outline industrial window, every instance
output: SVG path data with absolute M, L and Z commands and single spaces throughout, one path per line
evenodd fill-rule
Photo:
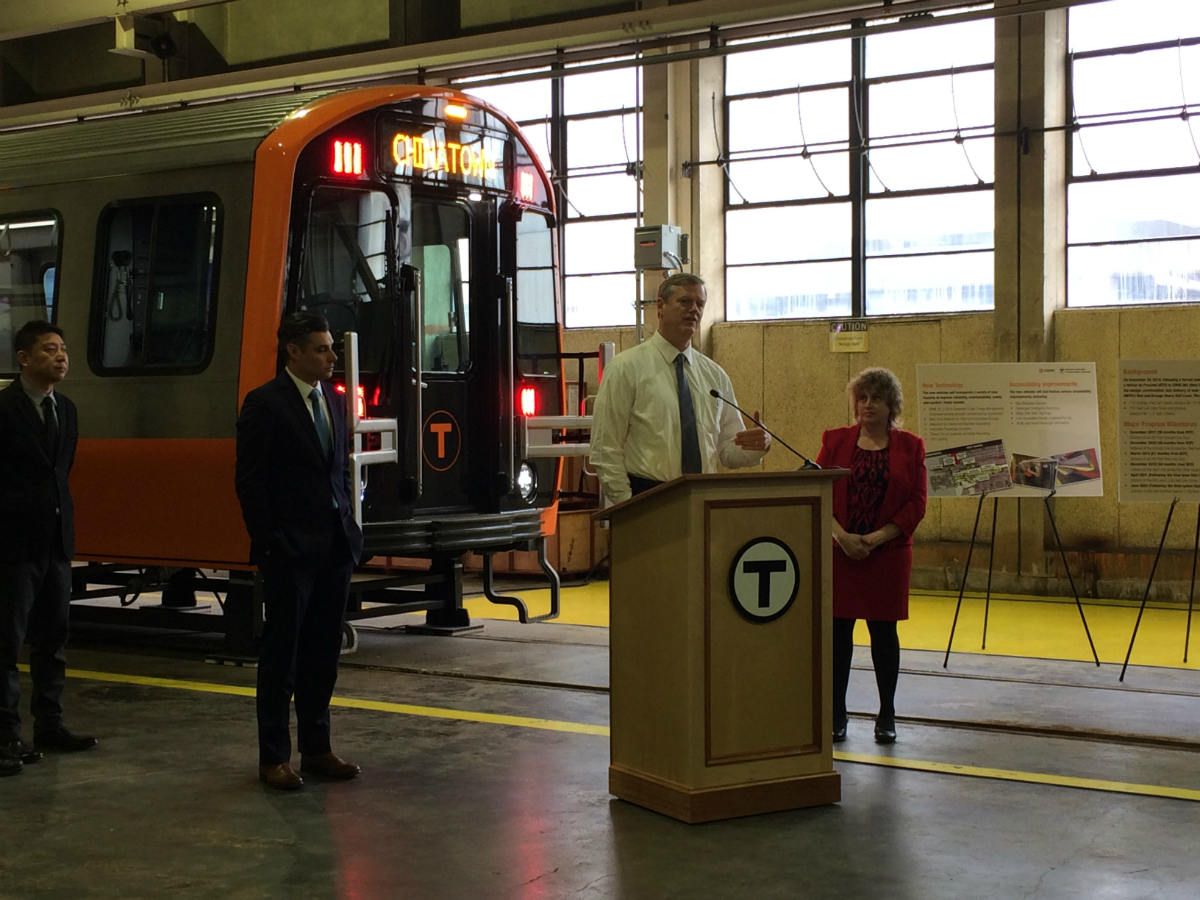
M 20 370 L 12 343 L 15 335 L 29 320 L 55 321 L 55 288 L 60 246 L 61 220 L 56 212 L 40 211 L 20 215 L 0 217 L 0 375 L 13 376 Z
M 1190 119 L 1200 111 L 1200 5 L 1193 0 L 1113 0 L 1070 10 L 1069 24 L 1071 113 L 1073 129 L 1068 184 L 1068 305 L 1077 307 L 1200 301 L 1200 129 Z
M 558 375 L 558 337 L 557 294 L 553 271 L 554 251 L 553 233 L 549 219 L 531 210 L 525 210 L 516 225 L 516 283 L 517 355 L 521 372 L 527 375 Z
M 635 67 L 609 71 L 558 75 L 542 79 L 491 86 L 473 85 L 464 89 L 496 105 L 516 120 L 535 147 L 555 182 L 560 220 L 560 261 L 564 282 L 565 325 L 570 328 L 633 325 L 637 283 L 633 262 L 633 234 L 641 209 L 639 173 L 641 154 L 641 72 Z
M 215 323 L 216 285 L 221 213 L 217 196 L 206 194 L 119 202 L 105 209 L 100 220 L 95 304 L 93 308 L 90 356 L 94 370 L 107 374 L 136 373 L 181 374 L 202 371 L 211 356 Z
M 814 34 L 810 44 L 730 54 L 726 63 L 726 145 L 722 148 L 726 182 L 726 314 L 730 320 L 907 314 L 991 309 L 993 305 L 993 219 L 994 25 L 985 20 L 943 25 L 929 25 L 850 38 Z

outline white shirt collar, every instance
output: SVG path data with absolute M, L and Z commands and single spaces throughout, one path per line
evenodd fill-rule
M 694 362 L 692 354 L 694 350 L 693 346 L 689 343 L 688 347 L 683 351 L 681 351 L 663 337 L 659 331 L 655 331 L 651 337 L 649 342 L 656 348 L 666 362 L 674 367 L 676 357 L 682 352 L 690 365 Z
M 320 390 L 320 382 L 315 388 L 311 385 L 296 376 L 290 369 L 285 366 L 285 370 L 305 399 L 307 400 L 311 394 L 312 390 L 317 389 L 323 398 L 323 391 Z
M 53 388 L 48 394 L 31 384 L 23 373 L 19 376 L 22 387 L 26 394 L 34 405 L 40 408 L 45 398 L 50 397 L 53 404 L 57 408 L 57 400 Z

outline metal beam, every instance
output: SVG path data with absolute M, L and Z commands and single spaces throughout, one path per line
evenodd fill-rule
M 117 15 L 148 15 L 228 3 L 237 0 L 180 0 L 164 3 L 159 0 L 116 0 L 115 5 L 113 0 L 57 0 L 53 3 L 34 3 L 27 0 L 0 0 L 0 22 L 4 23 L 0 36 L 0 42 L 109 22 Z

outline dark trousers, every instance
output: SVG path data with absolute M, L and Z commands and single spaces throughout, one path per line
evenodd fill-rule
M 629 474 L 632 495 L 636 496 L 664 483 L 659 481 L 631 474 Z
M 867 620 L 871 641 L 871 653 L 879 697 L 879 711 L 876 722 L 881 725 L 894 725 L 894 699 L 899 673 L 900 651 L 896 621 Z M 833 617 L 833 723 L 835 728 L 847 721 L 846 697 L 853 655 L 853 635 L 856 619 Z
M 30 667 L 32 682 L 31 711 L 35 721 L 35 731 L 61 725 L 66 652 L 71 584 L 70 562 L 58 547 L 16 564 L 0 563 L 0 744 L 20 737 L 21 725 L 19 711 L 20 685 L 17 665 L 19 650 L 27 637 L 31 646 Z
M 264 592 L 264 624 L 257 676 L 257 711 L 260 765 L 287 763 L 291 757 L 290 704 L 294 694 L 297 723 L 298 749 L 302 755 L 316 755 L 330 751 L 329 703 L 336 682 L 344 619 L 353 564 L 348 548 L 312 565 L 300 560 L 266 561 L 260 565 Z

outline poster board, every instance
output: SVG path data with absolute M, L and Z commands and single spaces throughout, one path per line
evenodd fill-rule
M 1120 502 L 1169 502 L 1176 497 L 1186 502 L 1200 501 L 1200 360 L 1132 360 L 1120 360 L 1118 371 L 1118 441 L 1120 465 L 1118 471 L 1118 498 Z
M 1051 484 L 1062 497 L 1098 497 L 1103 495 L 1097 388 L 1094 363 L 992 363 L 988 364 L 930 364 L 917 366 L 919 428 L 930 456 L 966 446 L 1002 441 L 1010 470 L 1011 487 L 1003 491 L 1005 496 L 1044 497 Z

